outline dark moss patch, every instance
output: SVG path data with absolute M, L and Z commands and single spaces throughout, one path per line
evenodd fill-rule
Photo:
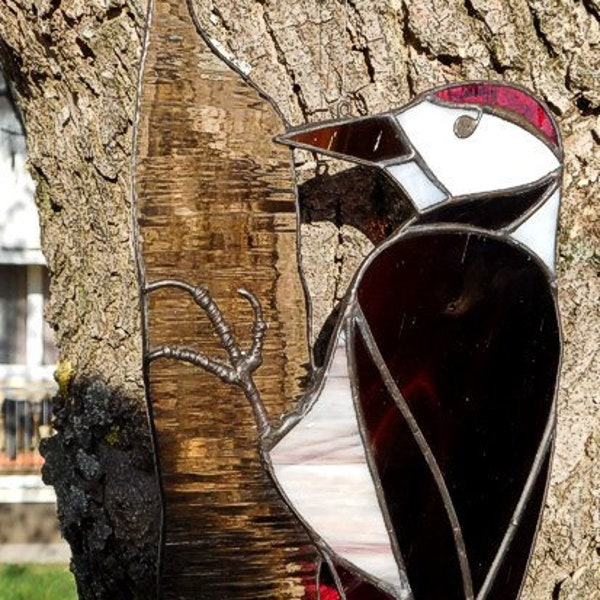
M 160 521 L 160 491 L 155 471 L 151 438 L 145 413 L 139 403 L 111 389 L 101 381 L 96 379 L 74 383 L 65 395 L 59 394 L 54 400 L 54 426 L 58 434 L 43 441 L 41 451 L 46 460 L 43 470 L 44 481 L 55 488 L 58 500 L 58 515 L 62 533 L 71 546 L 73 554 L 71 568 L 76 578 L 80 599 L 150 599 L 157 596 L 157 567 Z

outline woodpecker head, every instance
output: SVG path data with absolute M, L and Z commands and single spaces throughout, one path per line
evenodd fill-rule
M 415 223 L 461 223 L 492 230 L 516 231 L 545 205 L 549 207 L 534 228 L 534 237 L 540 238 L 542 228 L 554 230 L 556 225 L 562 151 L 556 126 L 546 107 L 524 90 L 504 84 L 475 82 L 448 86 L 422 94 L 406 107 L 378 115 L 307 125 L 289 131 L 277 140 L 287 145 L 382 169 L 410 200 L 415 210 Z M 552 271 L 554 265 L 554 247 L 540 249 L 529 240 L 519 240 L 541 257 Z

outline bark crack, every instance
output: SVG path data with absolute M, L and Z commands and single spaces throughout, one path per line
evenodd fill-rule
M 211 14 L 215 16 L 219 23 L 225 31 L 229 32 L 231 31 L 231 27 L 227 22 L 224 17 L 221 11 L 213 4 L 211 10 Z
M 552 600 L 559 600 L 561 590 L 564 580 L 559 582 L 557 582 L 552 591 Z
M 342 234 L 342 226 L 343 222 L 342 213 L 342 207 L 338 198 L 335 208 L 335 223 L 337 230 L 337 246 L 335 251 L 334 260 L 335 271 L 334 278 L 333 300 L 334 306 L 341 300 L 340 291 L 342 283 L 342 279 L 344 263 L 344 237 Z
M 487 48 L 489 53 L 490 64 L 494 71 L 503 76 L 507 71 L 511 70 L 511 66 L 507 65 L 503 65 L 500 61 L 495 51 L 492 47 Z
M 96 54 L 92 49 L 81 37 L 77 36 L 75 39 L 75 42 L 79 48 L 83 58 L 89 58 L 93 60 L 96 58 Z
M 402 32 L 404 45 L 408 48 L 412 48 L 412 44 L 410 40 L 410 31 L 408 10 L 406 2 L 402 2 Z M 411 66 L 409 61 L 406 71 L 406 81 L 409 92 L 412 97 L 416 94 L 416 86 L 411 73 Z
M 573 67 L 573 57 L 571 57 L 565 71 L 565 76 L 564 80 L 566 89 L 574 95 L 574 102 L 580 114 L 585 117 L 600 115 L 600 106 L 596 105 L 588 98 L 584 94 L 587 89 L 583 89 L 579 86 L 573 80 L 571 71 Z M 596 133 L 594 129 L 591 129 L 592 135 L 596 140 L 598 134 Z
M 551 42 L 542 28 L 540 18 L 536 11 L 532 6 L 528 5 L 529 11 L 531 15 L 532 19 L 532 23 L 536 33 L 536 37 L 541 41 L 548 55 L 552 58 L 556 58 L 558 55 Z
M 292 90 L 305 122 L 309 121 L 310 110 L 302 92 L 302 88 L 296 79 L 296 75 L 293 68 L 286 59 L 286 54 L 280 44 L 276 36 L 275 31 L 270 21 L 269 15 L 261 2 L 262 10 L 262 17 L 268 34 L 273 43 L 277 56 L 278 62 L 284 67 L 292 82 Z
M 412 48 L 419 54 L 426 57 L 431 60 L 435 60 L 445 66 L 463 65 L 463 58 L 457 54 L 443 53 L 436 53 L 424 43 L 419 38 L 410 26 L 410 21 L 408 5 L 404 0 L 402 4 L 404 13 L 403 18 L 403 40 L 406 46 Z M 414 87 L 409 79 L 408 83 L 411 93 L 414 94 Z
M 61 0 L 51 0 L 51 1 L 46 11 L 41 13 L 40 16 L 43 19 L 51 19 L 55 12 L 60 8 L 61 4 Z
M 598 21 L 600 22 L 600 11 L 595 5 L 593 0 L 582 0 L 582 4 L 587 12 L 591 15 Z
M 16 50 L 0 37 L 0 61 L 3 71 L 6 75 L 9 83 L 9 89 L 11 92 L 16 91 L 18 95 L 24 98 L 28 98 L 32 95 L 29 83 L 24 75 L 23 66 L 23 61 Z M 19 118 L 22 118 L 20 110 L 18 110 Z
M 116 18 L 120 17 L 123 12 L 125 8 L 123 4 L 118 6 L 112 6 L 108 8 L 105 14 L 105 17 L 107 21 L 113 20 Z
M 485 29 L 479 32 L 482 37 L 489 56 L 490 65 L 496 73 L 503 75 L 514 67 L 502 64 L 496 50 L 496 46 L 495 42 L 498 34 L 493 31 L 484 14 L 474 6 L 472 0 L 464 0 L 464 7 L 468 16 L 482 25 Z
M 466 10 L 468 16 L 472 18 L 481 22 L 489 29 L 489 27 L 485 19 L 479 10 L 475 8 L 471 0 L 464 0 L 464 6 Z
M 364 23 L 364 19 L 361 12 L 358 8 L 355 1 L 353 0 L 341 0 L 341 2 L 345 2 L 345 6 L 351 8 L 355 15 L 358 20 L 362 23 Z
M 356 26 L 354 32 L 348 23 L 346 27 L 346 31 L 352 43 L 351 49 L 352 51 L 361 53 L 369 79 L 371 83 L 375 83 L 375 70 L 372 61 L 368 38 L 364 33 L 362 27 Z M 364 22 L 361 16 L 357 11 L 353 3 L 349 3 L 354 9 L 359 18 L 360 23 Z

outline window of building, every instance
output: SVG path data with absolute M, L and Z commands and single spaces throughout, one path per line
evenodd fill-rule
M 0 265 L 0 378 L 23 377 L 30 381 L 38 379 L 40 374 L 49 372 L 46 367 L 54 365 L 57 359 L 57 353 L 51 330 L 44 320 L 44 309 L 48 299 L 48 276 L 46 267 L 42 265 L 5 265 Z
M 0 72 L 0 474 L 37 472 L 41 463 L 41 458 L 36 450 L 40 438 L 50 432 L 50 399 L 57 388 L 53 378 L 57 353 L 50 327 L 44 321 L 44 311 L 49 297 L 48 273 L 41 250 L 39 222 L 34 200 L 35 185 L 26 168 L 26 149 L 24 131 L 8 89 Z M 2 488 L 0 484 L 0 505 L 3 501 Z

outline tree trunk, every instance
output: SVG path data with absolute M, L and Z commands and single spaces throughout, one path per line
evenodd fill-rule
M 273 494 L 259 466 L 249 409 L 240 395 L 196 371 L 152 364 L 144 378 L 144 348 L 168 342 L 171 321 L 191 319 L 189 341 L 199 344 L 212 335 L 194 308 L 161 291 L 147 306 L 139 282 L 175 276 L 208 286 L 241 339 L 249 334 L 252 315 L 244 304 L 234 301 L 235 287 L 245 285 L 265 298 L 271 357 L 281 357 L 256 372 L 273 418 L 291 408 L 308 360 L 291 219 L 291 175 L 284 174 L 287 154 L 274 150 L 269 139 L 285 126 L 320 121 L 346 112 L 361 116 L 401 106 L 416 93 L 455 79 L 492 79 L 523 84 L 548 103 L 562 130 L 566 159 L 559 240 L 559 297 L 564 341 L 556 446 L 549 495 L 523 598 L 539 600 L 598 598 L 600 441 L 596 393 L 600 373 L 600 228 L 593 192 L 598 192 L 600 39 L 598 0 L 311 0 L 293 3 L 251 0 L 155 0 L 149 5 L 133 0 L 6 0 L 0 8 L 0 58 L 25 118 L 30 168 L 36 182 L 44 250 L 51 275 L 52 303 L 47 317 L 55 331 L 61 357 L 62 384 L 56 425 L 59 433 L 46 447 L 47 477 L 57 487 L 61 525 L 73 549 L 73 565 L 81 598 L 149 598 L 155 587 L 160 519 L 159 485 L 155 475 L 150 432 L 146 424 L 146 388 L 159 424 L 158 450 L 168 462 L 161 462 L 162 486 L 167 506 L 160 582 L 165 597 L 301 598 L 301 578 L 310 574 L 311 555 L 305 538 Z M 306 290 L 312 304 L 309 338 L 318 365 L 320 334 L 360 260 L 379 241 L 376 225 L 360 206 L 351 212 L 340 201 L 340 188 L 302 187 L 300 254 Z M 309 154 L 297 153 L 297 176 L 301 184 L 321 166 Z M 197 428 L 176 407 L 183 389 L 186 398 L 198 394 L 198 404 L 185 406 L 203 416 Z M 179 219 L 168 248 L 154 231 L 160 218 Z M 399 222 L 403 215 L 385 209 L 381 222 Z M 198 560 L 180 550 L 195 539 Z M 181 201 L 175 209 L 163 198 L 177 197 Z M 253 201 L 254 193 L 277 209 Z M 201 463 L 203 477 L 189 475 Z M 169 418 L 183 419 L 169 431 Z M 329 164 L 332 179 L 341 165 Z M 364 180 L 355 170 L 344 176 Z M 252 181 L 239 174 L 251 168 Z M 271 221 L 262 212 L 280 215 Z

